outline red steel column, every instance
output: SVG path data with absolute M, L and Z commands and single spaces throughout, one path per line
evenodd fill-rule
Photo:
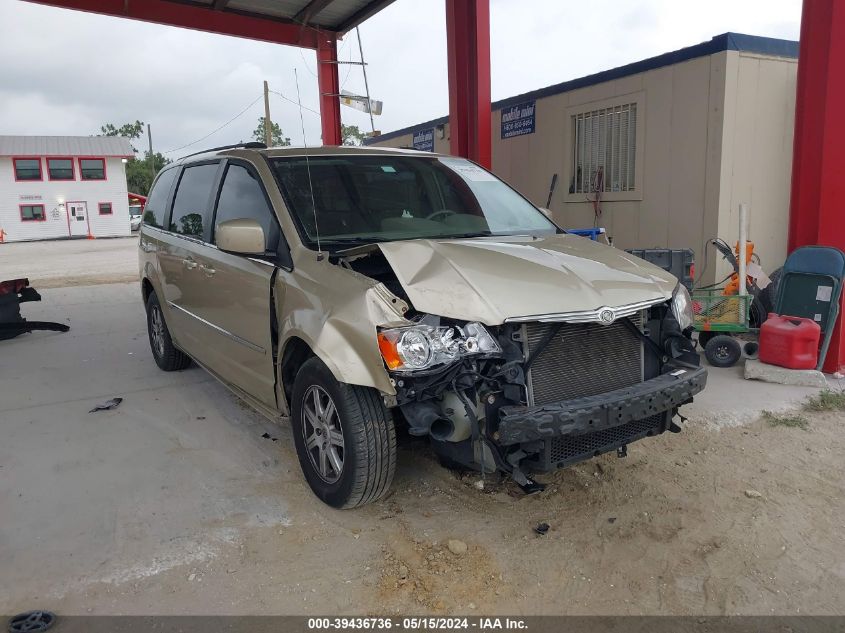
M 446 0 L 446 16 L 448 59 L 450 142 L 450 154 L 469 158 L 489 169 L 491 165 L 491 117 L 489 0 Z
M 845 22 L 845 5 L 839 0 L 804 0 L 800 39 L 788 247 L 790 252 L 801 245 L 816 244 L 834 246 L 845 250 L 845 117 Z M 843 315 L 841 311 L 824 365 L 825 372 L 841 371 L 845 366 L 845 332 L 843 328 Z
M 335 34 L 321 31 L 318 37 L 317 59 L 318 81 L 318 86 L 320 94 L 320 107 L 322 130 L 322 145 L 342 145 L 340 104 L 338 95 L 340 91 L 337 58 L 337 40 Z

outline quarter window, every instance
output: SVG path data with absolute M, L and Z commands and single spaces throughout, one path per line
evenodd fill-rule
M 637 111 L 636 102 L 622 105 L 580 113 L 571 117 L 574 144 L 570 193 L 625 192 L 635 190 Z
M 112 203 L 108 202 L 102 202 L 98 204 L 99 208 L 99 215 L 112 215 Z
M 164 228 L 164 221 L 169 194 L 178 171 L 175 167 L 161 172 L 154 184 L 148 198 L 147 204 L 144 208 L 143 223 L 146 225 L 158 228 Z
M 25 222 L 32 221 L 45 221 L 46 217 L 44 209 L 44 205 L 21 205 L 20 210 L 21 220 Z
M 48 175 L 50 180 L 73 180 L 74 178 L 73 162 L 72 158 L 47 158 Z
M 216 225 L 228 220 L 247 218 L 255 220 L 262 226 L 267 241 L 265 249 L 269 251 L 274 251 L 278 243 L 279 231 L 278 224 L 268 203 L 264 190 L 257 177 L 242 165 L 230 164 L 227 169 L 217 206 Z
M 79 159 L 80 169 L 80 176 L 81 180 L 105 180 L 105 160 L 101 158 L 85 158 Z
M 200 238 L 205 238 L 211 219 L 210 204 L 210 195 L 218 167 L 217 163 L 193 166 L 185 168 L 179 182 L 174 201 L 169 230 L 182 235 Z
M 14 162 L 15 178 L 19 181 L 42 181 L 41 162 L 40 158 L 16 158 L 12 161 Z

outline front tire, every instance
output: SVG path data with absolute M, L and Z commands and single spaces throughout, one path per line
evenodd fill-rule
M 295 379 L 291 403 L 293 435 L 301 467 L 305 478 L 315 495 L 328 505 L 337 508 L 352 508 L 375 501 L 388 493 L 394 475 L 396 463 L 396 435 L 392 418 L 375 389 L 344 384 L 337 381 L 322 361 L 314 357 L 303 364 Z
M 159 368 L 167 372 L 182 370 L 188 367 L 191 362 L 191 358 L 174 346 L 164 318 L 160 303 L 155 292 L 152 291 L 147 300 L 146 307 L 149 342 L 154 359 Z

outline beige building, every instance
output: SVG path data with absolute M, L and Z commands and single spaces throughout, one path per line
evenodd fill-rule
M 693 248 L 699 274 L 702 270 L 705 241 L 718 235 L 732 244 L 738 237 L 738 203 L 750 205 L 750 235 L 767 271 L 782 265 L 786 252 L 798 47 L 797 42 L 729 33 L 694 46 L 604 72 L 512 97 L 493 104 L 493 171 L 540 206 L 546 206 L 553 177 L 558 176 L 549 207 L 560 225 L 569 228 L 604 226 L 618 248 Z M 448 117 L 383 134 L 369 144 L 449 152 Z M 711 247 L 704 282 L 714 282 L 717 269 Z M 729 271 L 723 261 L 718 267 L 719 279 Z

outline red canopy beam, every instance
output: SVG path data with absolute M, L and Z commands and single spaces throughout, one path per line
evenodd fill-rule
M 446 12 L 450 122 L 450 152 L 454 155 L 466 157 L 489 169 L 491 165 L 491 105 L 489 0 L 446 0 Z
M 177 3 L 164 0 L 27 0 L 35 3 L 167 25 L 273 43 L 316 49 L 318 41 L 318 31 L 311 27 L 305 27 L 288 20 L 255 17 L 230 11 L 214 10 L 212 6 Z
M 792 182 L 788 248 L 790 252 L 799 246 L 814 244 L 835 246 L 845 251 L 845 215 L 842 210 L 845 192 L 845 83 L 842 79 L 845 75 L 845 5 L 839 0 L 804 0 L 801 25 L 792 174 Z M 828 372 L 841 371 L 845 366 L 845 333 L 841 311 L 823 369 Z
M 342 145 L 340 102 L 338 97 L 340 90 L 337 57 L 337 41 L 335 33 L 321 32 L 318 43 L 317 54 L 318 86 L 320 94 L 320 109 L 322 129 L 322 145 Z

